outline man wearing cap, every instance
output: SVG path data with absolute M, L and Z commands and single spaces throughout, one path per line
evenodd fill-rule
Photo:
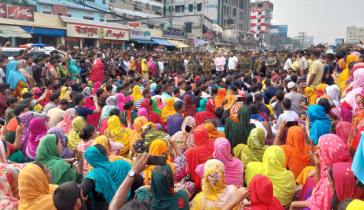
M 207 53 L 205 58 L 203 58 L 203 62 L 202 66 L 204 74 L 207 75 L 212 75 L 211 70 L 211 64 L 215 62 L 214 61 L 210 56 L 210 53 Z
M 173 59 L 172 61 L 171 56 L 169 52 L 166 53 L 166 58 L 164 59 L 165 73 L 170 74 L 174 73 L 173 68 Z
M 296 92 L 296 86 L 294 82 L 289 82 L 287 85 L 287 89 L 291 90 L 290 91 L 289 93 L 285 94 L 285 98 L 286 98 L 290 99 L 291 103 L 291 110 L 296 112 L 298 116 L 300 116 L 301 108 L 301 103 L 304 100 L 303 95 Z
M 276 67 L 277 66 L 278 58 L 276 56 L 276 52 L 273 50 L 271 50 L 269 58 L 267 60 L 266 65 L 265 63 L 266 67 L 269 67 L 267 68 L 272 69 Z
M 192 57 L 190 58 L 188 62 L 187 67 L 189 73 L 193 73 L 195 75 L 199 74 L 198 73 L 199 61 L 200 60 L 196 59 L 196 54 L 197 54 L 195 51 L 193 54 L 192 52 Z
M 176 133 L 181 130 L 181 127 L 184 120 L 185 119 L 182 115 L 185 111 L 185 101 L 176 101 L 174 104 L 174 108 L 176 112 L 176 114 L 168 116 L 167 119 L 167 133 L 171 136 L 172 136 Z
M 261 56 L 260 56 L 261 54 L 258 50 L 255 54 L 257 57 L 255 60 L 253 68 L 253 70 L 255 70 L 259 72 L 261 71 L 263 60 Z
M 184 71 L 183 59 L 181 57 L 181 53 L 177 53 L 177 55 L 175 59 L 174 60 L 174 68 L 176 73 L 178 74 L 182 74 Z

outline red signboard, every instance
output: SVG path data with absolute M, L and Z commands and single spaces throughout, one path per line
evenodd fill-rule
M 0 18 L 7 18 L 7 4 L 0 3 Z
M 213 39 L 214 38 L 214 34 L 211 32 L 207 32 L 204 34 L 203 35 L 204 38 Z
M 18 6 L 12 5 L 8 5 L 8 18 L 10 19 L 23 20 L 34 21 L 34 10 L 33 8 Z
M 138 22 L 129 22 L 128 25 L 129 28 L 134 29 L 139 28 L 140 27 L 140 23 Z

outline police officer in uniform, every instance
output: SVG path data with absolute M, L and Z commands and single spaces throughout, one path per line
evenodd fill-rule
M 187 69 L 190 74 L 191 74 L 197 75 L 198 73 L 199 61 L 200 60 L 196 59 L 196 54 L 198 53 L 194 52 L 189 60 L 187 65 Z
M 206 57 L 203 58 L 203 61 L 202 68 L 205 75 L 212 75 L 211 70 L 211 64 L 214 63 L 214 60 L 211 58 L 210 53 L 206 53 Z
M 257 71 L 260 72 L 262 68 L 263 60 L 263 59 L 260 55 L 262 54 L 260 53 L 262 52 L 258 51 L 254 54 L 257 56 L 259 56 L 255 59 L 255 63 L 253 65 L 253 71 Z
M 164 61 L 165 73 L 169 74 L 173 74 L 174 73 L 173 64 L 173 59 L 172 61 L 171 56 L 169 52 L 167 52 L 166 55 L 166 57 Z
M 280 60 L 280 68 L 283 68 L 287 59 L 285 57 L 285 52 L 286 51 L 282 50 L 280 52 L 279 62 Z
M 266 64 L 266 67 L 271 70 L 277 66 L 278 58 L 276 56 L 276 52 L 273 50 L 271 50 L 270 53 L 269 59 L 268 57 Z
M 174 63 L 175 63 L 174 68 L 175 68 L 175 72 L 178 74 L 180 74 L 184 73 L 184 69 L 183 60 L 181 57 L 181 53 L 177 53 Z

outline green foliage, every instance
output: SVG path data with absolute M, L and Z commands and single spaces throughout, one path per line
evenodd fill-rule
M 35 12 L 37 12 L 37 8 L 36 5 L 34 5 L 28 2 L 30 1 L 26 0 L 0 0 L 0 3 L 4 3 L 7 4 L 20 6 L 33 8 Z

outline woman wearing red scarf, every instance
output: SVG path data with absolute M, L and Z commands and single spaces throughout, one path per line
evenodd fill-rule
M 215 112 L 215 104 L 213 100 L 211 99 L 209 99 L 206 103 L 206 111 L 204 111 L 196 113 L 194 119 L 195 117 L 196 124 L 197 126 L 202 124 L 208 119 L 215 119 L 216 121 Z
M 104 72 L 105 66 L 103 62 L 102 62 L 100 58 L 98 58 L 97 57 L 95 66 L 91 69 L 91 74 L 89 78 L 89 81 L 98 82 L 102 82 L 102 81 L 104 78 Z
M 196 190 L 196 195 L 201 189 L 201 179 L 196 173 L 196 167 L 200 164 L 204 163 L 208 160 L 212 158 L 213 158 L 214 146 L 215 140 L 209 140 L 209 137 L 207 129 L 203 126 L 198 126 L 193 132 L 194 139 L 195 143 L 195 146 L 187 150 L 186 154 L 185 155 L 188 161 L 188 171 L 186 171 L 187 174 L 191 176 L 191 180 L 193 180 L 195 184 Z
M 162 121 L 160 116 L 156 112 L 152 111 L 153 107 L 154 107 L 153 102 L 154 101 L 148 98 L 141 103 L 140 108 L 144 108 L 148 111 L 149 117 L 149 122 L 151 122 L 155 124 L 160 124 L 162 126 L 162 130 L 164 130 L 164 122 Z

